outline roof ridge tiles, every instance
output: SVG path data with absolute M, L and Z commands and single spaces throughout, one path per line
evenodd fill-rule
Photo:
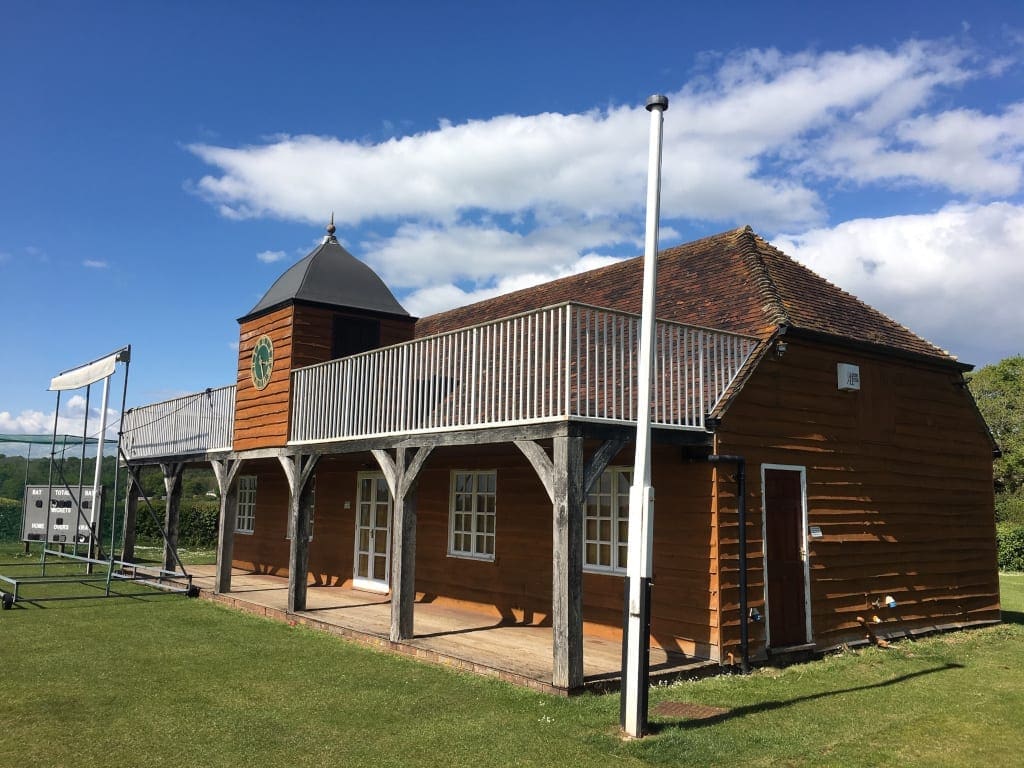
M 793 258 L 757 234 L 752 233 L 758 244 L 758 250 L 764 263 L 763 255 L 765 251 L 807 273 L 839 294 L 846 300 L 854 303 L 860 310 L 879 318 L 912 337 L 915 341 L 922 343 L 936 355 L 953 360 L 958 359 L 950 353 L 917 334 L 906 326 L 880 310 L 868 304 L 855 295 L 844 289 Z M 780 305 L 784 313 L 789 314 L 785 308 L 785 300 L 779 295 Z M 801 323 L 786 323 L 801 328 Z
M 789 326 L 793 324 L 790 316 L 786 309 L 777 286 L 765 263 L 760 246 L 765 241 L 748 225 L 738 231 L 738 237 L 741 254 L 746 261 L 756 288 L 763 298 L 764 302 L 763 308 L 771 321 L 780 326 Z

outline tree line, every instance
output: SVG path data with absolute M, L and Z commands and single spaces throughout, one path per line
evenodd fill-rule
M 995 512 L 997 521 L 1024 524 L 1024 354 L 1006 358 L 995 364 L 986 366 L 967 376 L 968 385 L 1001 451 L 1001 456 L 995 460 L 993 467 L 995 494 Z
M 47 485 L 50 476 L 54 486 L 68 485 L 76 489 L 81 476 L 83 486 L 92 487 L 95 469 L 95 458 L 66 457 L 54 462 L 52 476 L 48 457 L 28 459 L 22 456 L 9 456 L 0 454 L 0 498 L 23 501 L 25 485 Z M 189 468 L 184 471 L 182 479 L 182 494 L 184 498 L 209 498 L 208 494 L 217 495 L 217 484 L 211 469 Z M 141 470 L 140 478 L 143 492 L 150 498 L 161 498 L 166 493 L 162 474 L 158 467 L 148 467 Z M 109 496 L 114 480 L 114 461 L 109 458 L 103 462 L 101 480 Z M 128 476 L 123 466 L 118 472 L 119 480 L 118 497 L 123 498 Z

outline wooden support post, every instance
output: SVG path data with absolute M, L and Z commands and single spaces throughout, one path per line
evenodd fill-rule
M 184 463 L 173 463 L 161 464 L 166 492 L 165 525 L 166 537 L 163 554 L 163 568 L 169 571 L 176 570 L 177 566 L 176 552 L 178 544 L 180 513 L 180 504 L 182 492 L 182 485 L 181 480 L 184 467 Z
M 570 690 L 581 687 L 583 683 L 582 600 L 582 557 L 583 513 L 584 504 L 582 438 L 577 436 L 554 437 L 552 489 L 553 503 L 553 560 L 552 573 L 553 685 Z
M 306 607 L 309 541 L 313 502 L 313 486 L 309 481 L 317 463 L 319 455 L 279 455 L 279 460 L 285 472 L 289 486 L 289 529 L 291 533 L 288 602 L 288 612 L 304 611 Z
M 386 450 L 373 450 L 372 453 L 380 466 L 392 494 L 394 515 L 392 531 L 391 584 L 391 618 L 390 639 L 396 642 L 414 637 L 415 567 L 416 545 L 416 483 L 418 475 L 433 447 L 421 447 L 410 453 L 402 447 L 396 449 L 394 458 Z
M 133 472 L 129 469 L 125 502 L 125 511 L 124 532 L 121 559 L 126 562 L 134 562 L 135 553 L 138 501 L 141 489 Z
M 217 480 L 220 497 L 220 514 L 219 518 L 215 584 L 214 590 L 216 594 L 230 593 L 233 556 L 233 548 L 237 514 L 238 491 L 237 474 L 242 462 L 238 460 L 212 460 L 211 464 Z
M 569 689 L 579 688 L 583 683 L 582 608 L 583 511 L 587 494 L 613 459 L 628 441 L 623 437 L 604 441 L 587 463 L 583 463 L 582 438 L 578 436 L 554 437 L 554 456 L 550 457 L 540 444 L 529 440 L 513 441 L 536 471 L 553 505 L 553 581 L 552 604 L 553 648 L 553 685 Z

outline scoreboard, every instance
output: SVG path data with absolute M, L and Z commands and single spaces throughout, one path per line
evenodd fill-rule
M 28 485 L 25 489 L 25 503 L 23 519 L 22 540 L 28 542 L 44 541 L 57 544 L 76 543 L 87 543 L 90 538 L 89 520 L 93 511 L 93 490 L 92 486 L 82 487 L 80 505 L 75 503 L 79 492 L 77 486 L 70 488 L 54 486 L 48 489 L 47 485 Z M 47 530 L 47 519 L 49 513 L 49 530 Z

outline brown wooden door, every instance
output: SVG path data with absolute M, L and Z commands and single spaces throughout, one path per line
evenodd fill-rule
M 801 470 L 764 468 L 764 481 L 765 537 L 769 641 L 772 647 L 807 643 L 806 589 L 804 559 L 804 512 L 802 474 Z

